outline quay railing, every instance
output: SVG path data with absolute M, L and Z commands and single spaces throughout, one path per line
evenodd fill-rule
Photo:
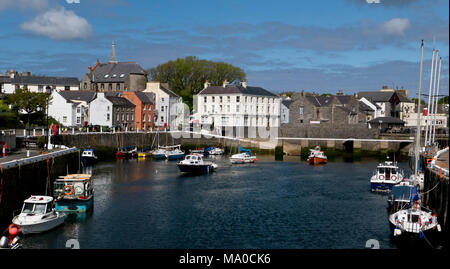
M 440 155 L 441 155 L 444 153 L 449 151 L 449 147 L 447 147 L 439 151 L 434 155 L 432 160 L 430 163 L 430 168 L 435 171 L 438 172 L 439 172 L 441 179 L 442 177 L 442 175 L 449 176 L 449 166 L 446 164 L 442 162 L 441 161 L 438 165 L 436 162 Z
M 78 152 L 79 152 L 79 149 L 75 147 L 71 147 L 73 148 L 64 149 L 57 151 L 46 153 L 39 155 L 30 157 L 22 158 L 6 162 L 1 163 L 1 168 L 4 169 L 24 165 L 41 161 L 51 158 L 53 158 L 71 153 Z

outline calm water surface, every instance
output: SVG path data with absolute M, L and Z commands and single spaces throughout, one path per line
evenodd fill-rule
M 98 164 L 88 169 L 94 176 L 95 193 L 94 210 L 88 215 L 69 216 L 64 225 L 44 234 L 28 236 L 23 240 L 24 248 L 65 248 L 67 239 L 77 239 L 81 248 L 154 248 L 163 249 L 184 248 L 226 248 L 265 249 L 269 248 L 296 249 L 363 249 L 368 239 L 378 239 L 381 248 L 397 248 L 391 241 L 386 208 L 387 196 L 370 192 L 369 179 L 378 163 L 376 159 L 357 162 L 345 162 L 337 160 L 322 166 L 311 166 L 299 161 L 299 157 L 287 158 L 283 161 L 274 161 L 274 156 L 259 156 L 259 163 L 230 166 L 227 156 L 216 158 L 219 169 L 211 174 L 196 176 L 181 175 L 174 161 L 129 160 Z M 407 171 L 407 163 L 399 163 Z

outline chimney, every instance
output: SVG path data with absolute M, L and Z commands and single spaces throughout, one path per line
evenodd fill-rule
M 225 87 L 230 84 L 229 83 L 227 80 L 224 80 L 223 85 L 223 87 Z
M 358 99 L 358 94 L 356 93 L 354 93 L 354 98 Z
M 246 81 L 241 81 L 241 86 L 245 88 L 247 88 L 247 86 Z
M 301 91 L 301 96 L 304 97 L 304 90 Z
M 339 90 L 336 95 L 338 96 L 342 96 L 343 94 L 342 90 Z
M 210 85 L 210 83 L 207 79 L 204 84 L 204 89 L 208 88 Z
M 31 73 L 26 71 L 27 70 L 24 70 L 21 75 L 21 76 L 25 76 L 23 77 L 27 76 L 31 76 Z

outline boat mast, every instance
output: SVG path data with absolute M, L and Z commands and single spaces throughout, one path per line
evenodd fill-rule
M 433 112 L 434 110 L 434 101 L 436 97 L 436 80 L 437 68 L 439 51 L 438 49 L 436 52 L 435 64 L 434 73 L 433 86 L 433 90 L 431 104 L 431 111 L 429 112 Z M 429 135 L 428 140 L 430 146 L 432 145 L 431 140 L 433 127 L 434 125 L 433 120 L 433 116 L 434 115 L 430 114 L 430 118 L 431 118 L 429 131 L 430 131 Z
M 427 106 L 426 125 L 425 136 L 425 140 L 424 142 L 426 147 L 428 144 L 428 132 L 429 122 L 430 106 L 432 89 L 433 75 L 434 59 L 435 53 L 435 49 L 433 48 L 432 58 L 431 65 L 430 79 L 429 90 Z
M 433 128 L 432 143 L 433 145 L 435 141 L 436 129 L 436 118 L 438 103 L 439 89 L 440 75 L 441 69 L 442 57 L 440 57 L 439 62 L 439 68 L 437 82 L 436 92 L 435 99 L 436 99 L 435 103 L 435 107 L 433 117 Z
M 415 153 L 415 166 L 414 175 L 418 175 L 418 168 L 419 152 L 420 146 L 421 128 L 420 123 L 421 125 L 421 95 L 422 81 L 423 61 L 423 51 L 424 45 L 422 39 L 421 48 L 420 69 L 418 96 L 418 100 L 417 119 L 416 138 Z

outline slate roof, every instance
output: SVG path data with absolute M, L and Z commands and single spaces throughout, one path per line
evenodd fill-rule
M 11 82 L 11 78 L 8 76 L 0 76 L 0 83 L 9 83 Z
M 374 119 L 373 119 L 367 123 L 374 123 L 379 124 L 379 121 L 382 121 L 382 123 L 395 124 L 402 124 L 406 123 L 398 118 L 390 117 L 379 117 Z
M 335 96 L 341 104 L 346 104 L 350 102 L 352 97 L 351 95 L 337 95 Z
M 288 108 L 289 108 L 290 104 L 292 103 L 292 99 L 282 99 L 281 103 Z
M 363 102 L 361 100 L 359 103 L 359 110 L 362 111 L 368 111 L 372 112 L 375 110 L 373 109 L 369 106 Z
M 319 107 L 324 107 L 329 105 L 332 101 L 334 97 L 335 96 L 306 96 L 306 99 L 314 105 L 314 106 Z
M 279 97 L 263 88 L 259 87 L 255 87 L 251 86 L 243 87 L 239 85 L 227 85 L 226 87 L 220 86 L 210 86 L 205 89 L 204 89 L 198 94 L 239 94 L 239 93 L 247 95 L 268 96 L 275 97 Z
M 179 97 L 179 96 L 169 89 L 169 87 L 168 83 L 161 83 L 160 85 L 160 89 L 170 96 L 173 97 Z
M 75 100 L 84 101 L 88 103 L 92 101 L 96 97 L 96 93 L 93 91 L 60 91 L 59 94 L 65 99 L 70 101 L 71 100 Z
M 147 104 L 152 104 L 154 99 L 155 95 L 154 93 L 142 92 L 135 92 L 136 95 L 142 103 Z
M 105 96 L 105 98 L 112 102 L 114 106 L 129 107 L 135 107 L 136 105 L 132 103 L 132 102 L 127 99 L 123 97 Z
M 365 91 L 363 92 L 358 92 L 358 98 L 363 98 L 363 97 L 373 103 L 376 102 L 389 102 L 389 101 L 394 93 L 395 92 L 391 92 L 371 91 Z
M 118 82 L 120 83 L 125 81 L 129 74 L 137 74 L 146 75 L 143 69 L 140 65 L 135 62 L 119 62 L 117 63 L 101 63 L 95 68 L 93 72 L 88 73 L 89 78 L 94 82 L 105 83 L 112 82 L 110 83 Z M 94 74 L 94 79 L 92 78 Z
M 68 86 L 78 86 L 79 82 L 78 78 L 74 77 L 60 77 L 40 76 L 16 76 L 10 80 L 12 84 L 41 85 L 47 85 Z

